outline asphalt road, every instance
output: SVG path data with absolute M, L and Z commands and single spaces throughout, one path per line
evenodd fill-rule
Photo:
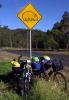
M 32 56 L 39 56 L 39 57 L 44 55 L 48 55 L 49 56 L 52 58 L 62 59 L 64 66 L 65 66 L 69 67 L 69 55 L 64 54 L 60 53 L 59 55 L 59 53 L 55 54 L 57 53 L 52 53 L 48 52 L 50 53 L 43 51 L 32 51 Z M 29 51 L 16 50 L 6 50 L 11 53 L 21 55 L 30 57 L 29 56 Z

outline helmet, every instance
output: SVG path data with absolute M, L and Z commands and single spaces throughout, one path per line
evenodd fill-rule
M 39 62 L 39 58 L 37 57 L 32 57 L 31 61 L 34 62 Z
M 50 60 L 50 57 L 48 56 L 44 56 L 42 57 L 46 60 Z

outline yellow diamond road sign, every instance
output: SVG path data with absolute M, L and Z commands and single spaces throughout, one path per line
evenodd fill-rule
M 18 17 L 28 28 L 29 29 L 31 30 L 41 19 L 42 17 L 36 9 L 30 4 L 27 5 L 27 6 L 20 11 L 17 15 Z

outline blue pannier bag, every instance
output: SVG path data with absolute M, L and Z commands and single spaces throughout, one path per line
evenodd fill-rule
M 31 65 L 33 70 L 40 70 L 41 68 L 41 64 L 38 62 L 32 62 Z
M 53 71 L 56 71 L 54 72 L 58 71 L 63 70 L 63 65 L 61 60 L 59 60 L 55 59 L 56 60 L 53 60 L 52 65 Z

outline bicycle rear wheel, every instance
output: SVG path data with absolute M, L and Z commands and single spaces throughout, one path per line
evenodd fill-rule
M 53 79 L 58 87 L 59 87 L 64 90 L 68 89 L 67 88 L 67 83 L 66 79 L 63 74 L 64 73 L 59 72 L 55 72 L 57 73 L 54 73 L 54 75 Z

